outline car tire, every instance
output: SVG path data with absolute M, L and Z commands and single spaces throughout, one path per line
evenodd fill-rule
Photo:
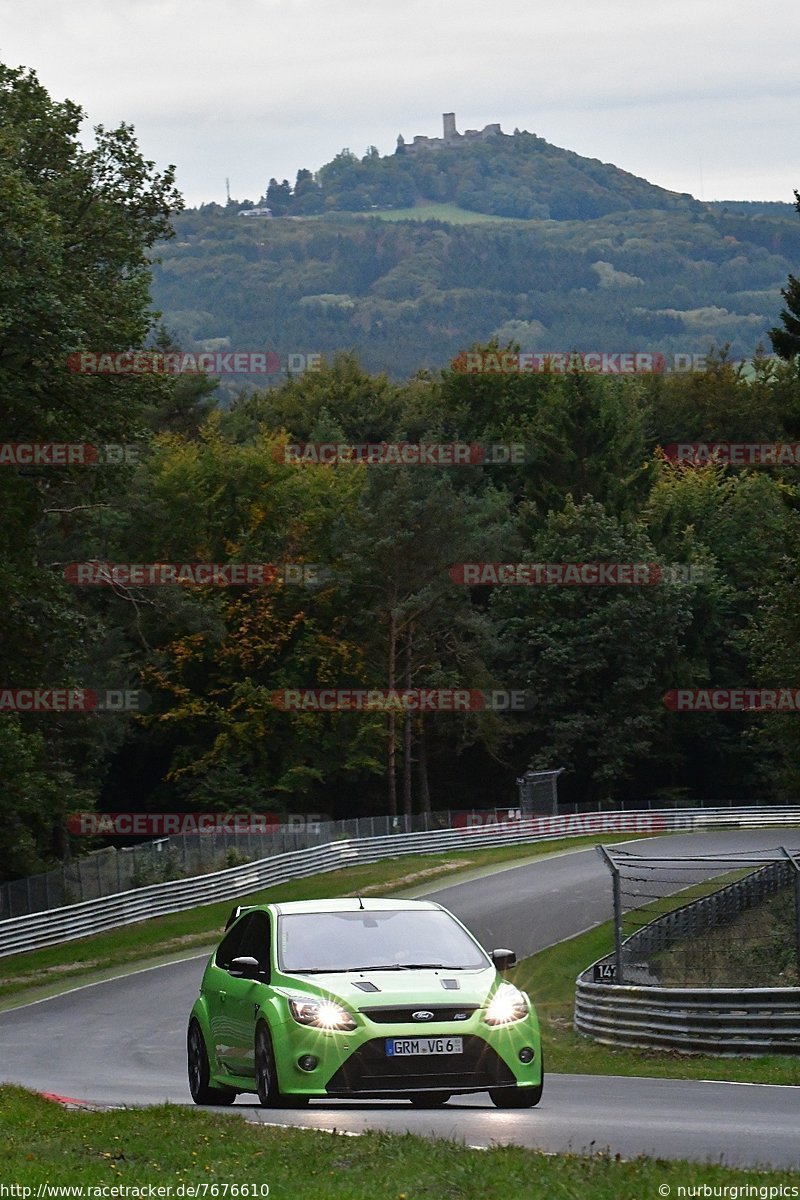
M 542 1098 L 544 1083 L 544 1068 L 542 1059 L 542 1076 L 540 1084 L 534 1088 L 506 1088 L 490 1089 L 489 1094 L 493 1104 L 499 1108 L 528 1108 L 537 1106 Z
M 408 1098 L 413 1107 L 425 1109 L 428 1108 L 433 1108 L 441 1106 L 448 1102 L 451 1097 L 451 1093 L 433 1093 L 419 1093 L 410 1095 Z
M 309 1097 L 286 1095 L 280 1092 L 271 1035 L 266 1022 L 262 1020 L 257 1023 L 255 1038 L 255 1064 L 256 1088 L 261 1106 L 267 1108 L 290 1107 L 304 1107 L 308 1102 Z
M 489 1095 L 494 1106 L 502 1109 L 511 1108 L 527 1108 L 536 1106 L 540 1102 L 543 1088 L 539 1086 L 538 1088 L 505 1088 L 491 1089 Z
M 210 1067 L 204 1038 L 198 1021 L 191 1020 L 187 1034 L 187 1063 L 190 1093 L 195 1104 L 225 1106 L 232 1104 L 238 1093 L 232 1089 L 221 1089 L 210 1086 Z

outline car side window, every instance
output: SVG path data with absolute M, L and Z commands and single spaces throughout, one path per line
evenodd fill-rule
M 239 947 L 242 939 L 245 925 L 250 920 L 249 916 L 245 916 L 236 922 L 223 939 L 218 948 L 215 957 L 215 965 L 226 970 L 230 968 L 232 960 L 240 955 Z
M 238 957 L 254 957 L 258 963 L 260 970 L 269 975 L 270 928 L 268 915 L 262 911 L 247 914 L 237 921 L 219 945 L 215 958 L 215 965 L 225 970 L 229 970 L 234 959 Z
M 252 957 L 258 962 L 259 969 L 268 979 L 270 963 L 270 921 L 267 913 L 260 911 L 250 915 L 239 946 L 238 955 Z

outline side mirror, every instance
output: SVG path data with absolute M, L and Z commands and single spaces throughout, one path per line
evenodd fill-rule
M 228 973 L 235 977 L 250 978 L 254 978 L 261 973 L 259 963 L 254 957 L 248 956 L 241 956 L 233 959 L 228 969 Z
M 492 961 L 498 971 L 502 972 L 507 970 L 515 965 L 517 961 L 515 951 L 504 948 L 493 949 L 491 956 Z

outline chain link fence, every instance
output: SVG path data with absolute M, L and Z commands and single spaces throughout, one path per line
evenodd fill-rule
M 210 832 L 169 836 L 127 847 L 107 847 L 68 861 L 53 870 L 0 884 L 0 920 L 41 912 L 154 884 L 213 872 L 248 862 L 341 839 L 386 836 L 397 833 L 422 832 L 451 828 L 458 821 L 469 825 L 477 818 L 518 819 L 524 815 L 520 808 L 498 808 L 490 810 L 462 809 L 417 814 L 411 817 L 368 816 L 338 821 L 322 821 L 295 826 L 278 824 L 272 832 Z M 674 809 L 694 810 L 731 808 L 732 802 L 679 800 L 647 802 L 636 807 L 622 804 L 616 811 L 660 811 L 666 813 Z M 552 812 L 553 786 L 548 778 L 541 796 L 541 811 Z M 578 814 L 594 811 L 586 804 L 560 804 L 561 815 Z M 771 808 L 765 804 L 759 811 L 769 815 Z M 556 771 L 541 774 L 556 777 Z
M 0 885 L 0 920 L 53 909 L 154 884 L 216 872 L 225 868 L 335 841 L 451 828 L 455 814 L 451 811 L 419 814 L 408 820 L 398 817 L 370 816 L 341 821 L 314 822 L 299 826 L 284 825 L 267 832 L 210 832 L 166 837 L 128 847 L 108 847 L 69 861 L 56 869 Z M 466 819 L 463 811 L 458 817 Z
M 614 907 L 614 954 L 607 957 L 605 977 L 600 969 L 599 977 L 610 983 L 660 987 L 700 986 L 713 987 L 797 986 L 800 975 L 800 851 L 779 846 L 765 850 L 673 858 L 650 856 L 612 847 L 598 847 L 611 872 Z

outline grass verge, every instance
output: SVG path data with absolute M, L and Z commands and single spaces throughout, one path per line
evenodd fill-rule
M 778 1195 L 779 1186 L 796 1177 L 786 1171 L 741 1169 L 639 1158 L 625 1163 L 610 1156 L 548 1155 L 516 1147 L 494 1147 L 483 1152 L 448 1141 L 372 1132 L 356 1137 L 253 1125 L 237 1119 L 169 1105 L 140 1110 L 94 1112 L 69 1110 L 18 1088 L 0 1087 L 0 1182 L 33 1189 L 27 1196 L 36 1196 L 39 1184 L 83 1187 L 86 1200 L 96 1196 L 148 1194 L 148 1187 L 161 1188 L 160 1196 L 232 1196 L 277 1200 L 432 1200 L 507 1200 L 511 1197 L 541 1196 L 556 1200 L 590 1196 L 594 1200 L 636 1200 L 657 1195 L 666 1184 L 676 1196 L 679 1184 L 762 1185 L 764 1194 Z
M 0 958 L 0 1009 L 58 993 L 84 982 L 92 982 L 123 971 L 186 957 L 216 943 L 235 901 L 229 900 L 114 929 L 102 934 L 34 951 Z M 521 862 L 567 850 L 578 850 L 597 844 L 597 835 L 520 845 L 422 855 L 407 855 L 295 880 L 239 898 L 240 903 L 321 898 L 354 894 L 386 895 L 435 881 L 453 883 L 498 865 Z M 631 833 L 602 837 L 605 843 L 631 840 Z
M 576 976 L 595 960 L 610 952 L 613 945 L 612 923 L 608 922 L 576 937 L 560 943 L 522 961 L 510 974 L 516 984 L 528 992 L 535 1003 L 541 1021 L 546 1071 L 563 1073 L 715 1080 L 771 1084 L 800 1085 L 800 1056 L 772 1055 L 750 1058 L 684 1054 L 665 1050 L 652 1051 L 609 1047 L 575 1032 L 572 1024 Z

